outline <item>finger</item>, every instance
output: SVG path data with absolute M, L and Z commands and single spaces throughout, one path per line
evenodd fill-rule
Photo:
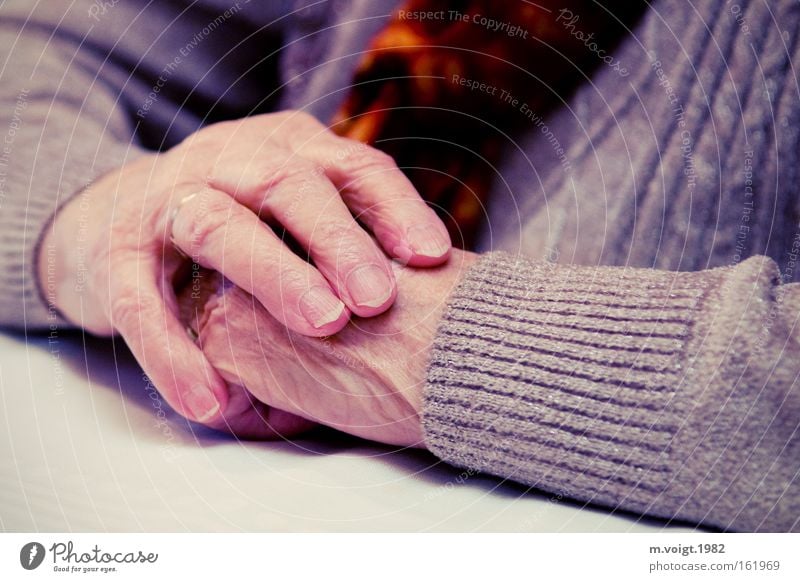
M 231 366 L 222 349 L 203 349 L 206 358 L 227 384 L 228 399 L 223 419 L 209 424 L 213 428 L 230 432 L 238 438 L 255 439 L 265 439 L 290 438 L 313 427 L 316 424 L 306 419 L 270 406 L 260 401 L 242 385 L 238 365 Z M 169 294 L 169 298 L 174 300 L 179 319 L 191 332 L 194 342 L 203 348 L 207 348 L 206 342 L 207 338 L 201 330 L 211 327 L 228 328 L 228 322 L 224 321 L 217 326 L 208 323 L 206 308 L 220 289 L 225 285 L 224 278 L 220 273 L 206 270 L 196 270 L 193 275 L 191 282 L 180 286 L 180 290 Z M 242 291 L 242 296 L 253 297 Z
M 154 276 L 159 265 L 131 256 L 117 262 L 111 287 L 110 321 L 124 339 L 147 375 L 169 404 L 177 411 L 188 419 L 206 424 L 222 422 L 228 399 L 226 384 L 208 362 L 202 352 L 192 341 L 172 310 L 168 308 Z
M 216 161 L 212 175 L 218 175 L 228 185 L 221 190 L 252 193 L 253 177 L 262 185 L 271 184 L 276 171 L 259 172 L 258 160 L 272 160 L 279 151 L 272 143 L 282 143 L 284 149 L 310 161 L 324 173 L 340 191 L 348 207 L 373 233 L 387 254 L 412 266 L 433 266 L 444 263 L 449 258 L 451 243 L 447 229 L 432 209 L 427 206 L 411 183 L 398 168 L 391 157 L 360 142 L 336 136 L 310 115 L 297 111 L 249 117 L 238 126 L 235 138 Z M 247 205 L 261 216 L 256 199 L 255 206 Z M 279 116 L 282 120 L 276 128 L 275 123 Z M 303 202 L 300 194 L 294 199 Z M 258 193 L 263 196 L 264 188 Z
M 315 265 L 336 290 L 338 295 L 353 312 L 362 317 L 374 316 L 387 310 L 396 298 L 397 290 L 390 263 L 371 236 L 357 223 L 331 183 L 318 169 L 304 161 L 293 159 L 285 162 L 291 169 L 268 192 L 265 203 L 266 209 L 312 257 Z M 294 203 L 299 193 L 302 197 L 302 203 Z
M 300 150 L 301 155 L 324 167 L 327 176 L 341 192 L 341 196 L 353 213 L 370 229 L 387 253 L 410 266 L 436 266 L 446 261 L 450 253 L 451 243 L 446 227 L 432 209 L 425 203 L 409 180 L 397 166 L 391 156 L 357 141 L 325 134 Z
M 319 337 L 334 334 L 346 325 L 350 315 L 345 306 L 334 293 L 325 279 L 314 267 L 298 257 L 250 210 L 237 202 L 226 193 L 207 187 L 184 201 L 178 209 L 171 226 L 173 242 L 196 263 L 221 273 L 235 284 L 253 295 L 273 316 L 287 327 L 302 334 Z
M 243 387 L 236 384 L 229 384 L 229 399 L 224 421 L 211 425 L 215 428 L 229 431 L 238 438 L 250 439 L 271 440 L 290 438 L 307 431 L 316 426 L 315 423 L 304 418 L 268 405 L 258 400 Z
M 322 169 L 295 155 L 286 153 L 283 149 L 261 150 L 258 155 L 249 159 L 243 155 L 225 158 L 225 163 L 216 163 L 210 182 L 211 186 L 226 192 L 261 217 L 270 217 L 278 221 L 312 257 L 316 266 L 350 310 L 362 317 L 374 316 L 388 309 L 396 297 L 396 286 L 390 265 L 386 257 L 370 236 L 356 222 Z

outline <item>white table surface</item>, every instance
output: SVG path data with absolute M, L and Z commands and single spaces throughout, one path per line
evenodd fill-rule
M 328 431 L 296 442 L 244 442 L 194 426 L 167 411 L 165 421 L 159 421 L 159 401 L 154 399 L 137 365 L 124 346 L 113 347 L 110 341 L 63 334 L 52 344 L 44 337 L 0 333 L 0 418 L 6 434 L 0 437 L 0 530 L 9 531 L 529 531 L 533 532 L 664 531 L 663 523 L 564 501 L 552 501 L 548 495 L 486 476 L 459 477 L 461 472 L 420 451 L 397 452 Z M 688 531 L 671 525 L 669 531 Z

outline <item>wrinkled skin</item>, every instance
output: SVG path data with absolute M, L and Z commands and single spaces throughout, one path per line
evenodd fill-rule
M 308 115 L 298 112 L 282 112 L 212 125 L 200 130 L 166 153 L 146 155 L 102 177 L 63 207 L 40 242 L 39 280 L 46 283 L 45 296 L 67 320 L 96 335 L 120 334 L 165 400 L 186 417 L 215 427 L 223 423 L 236 432 L 237 422 L 253 430 L 259 419 L 235 418 L 226 412 L 230 395 L 226 384 L 187 335 L 177 316 L 178 307 L 172 289 L 176 275 L 192 263 L 215 270 L 254 295 L 259 303 L 283 325 L 302 335 L 327 336 L 344 328 L 352 314 L 368 318 L 384 312 L 393 304 L 397 293 L 390 258 L 421 268 L 446 262 L 451 247 L 445 227 L 388 156 L 357 142 L 339 137 Z M 289 246 L 269 225 L 285 229 L 295 243 Z
M 447 266 L 424 270 L 396 268 L 399 296 L 392 308 L 379 317 L 352 320 L 337 336 L 326 338 L 307 337 L 287 329 L 258 304 L 249 294 L 213 275 L 204 282 L 204 292 L 194 301 L 186 290 L 181 297 L 186 322 L 198 333 L 198 341 L 211 363 L 230 384 L 241 388 L 235 405 L 243 410 L 253 406 L 246 393 L 253 394 L 261 418 L 283 436 L 290 436 L 319 423 L 368 439 L 401 446 L 423 446 L 420 418 L 425 377 L 432 342 L 446 302 L 464 272 L 475 259 L 476 255 L 455 250 Z

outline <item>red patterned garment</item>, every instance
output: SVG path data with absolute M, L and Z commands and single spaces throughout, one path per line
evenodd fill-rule
M 469 247 L 483 214 L 482 207 L 504 147 L 520 132 L 535 126 L 535 122 L 564 100 L 593 67 L 603 63 L 620 68 L 620 63 L 609 62 L 609 49 L 626 31 L 623 25 L 641 13 L 641 2 L 607 2 L 611 10 L 587 0 L 492 1 L 488 0 L 411 0 L 395 12 L 388 26 L 374 38 L 361 63 L 346 101 L 332 122 L 337 133 L 374 145 L 392 155 L 423 196 L 445 217 L 456 245 Z

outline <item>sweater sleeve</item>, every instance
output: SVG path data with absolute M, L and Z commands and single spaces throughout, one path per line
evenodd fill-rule
M 5 65 L 0 71 L 0 240 L 0 326 L 32 329 L 66 324 L 54 308 L 48 308 L 46 280 L 41 287 L 37 284 L 37 244 L 56 209 L 98 176 L 136 157 L 140 149 L 132 143 L 133 130 L 117 101 L 117 97 L 97 72 L 101 64 L 100 57 L 92 58 L 90 48 L 76 39 L 69 39 L 43 27 L 23 24 L 12 18 L 5 18 L 0 21 L 0 46 L 5 57 Z
M 439 457 L 455 465 L 508 478 L 561 497 L 666 518 L 743 531 L 800 531 L 800 345 L 800 285 L 781 285 L 778 270 L 772 260 L 756 256 L 736 266 L 692 273 L 681 273 L 614 267 L 577 267 L 540 263 L 501 253 L 489 253 L 470 270 L 451 299 L 436 338 L 426 386 L 423 416 L 426 445 Z

